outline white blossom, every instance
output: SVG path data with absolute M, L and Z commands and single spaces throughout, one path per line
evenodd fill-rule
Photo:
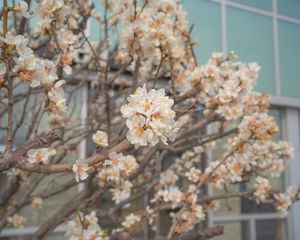
M 43 148 L 39 149 L 32 149 L 27 152 L 28 160 L 30 163 L 35 164 L 46 164 L 49 158 L 50 157 L 56 154 L 56 151 L 52 148 Z
M 93 134 L 92 138 L 94 143 L 98 146 L 107 147 L 108 145 L 108 137 L 106 132 L 100 131 L 98 131 L 94 134 Z
M 128 104 L 122 106 L 121 111 L 126 120 L 126 124 L 128 128 L 127 138 L 131 143 L 136 145 L 145 146 L 149 143 L 152 145 L 158 144 L 160 138 L 164 144 L 167 144 L 167 140 L 175 140 L 175 135 L 178 129 L 174 128 L 175 120 L 175 112 L 171 108 L 173 104 L 173 100 L 166 96 L 164 89 L 157 90 L 153 89 L 147 92 L 145 85 L 143 88 L 140 87 L 136 89 L 135 93 L 131 94 L 128 98 Z
M 24 228 L 25 222 L 26 224 L 26 219 L 24 217 L 17 214 L 15 214 L 12 216 L 7 218 L 7 222 L 9 226 L 10 225 L 16 228 Z
M 75 175 L 75 178 L 78 183 L 80 180 L 84 180 L 88 177 L 88 173 L 86 172 L 88 172 L 90 168 L 89 168 L 88 164 L 85 163 L 81 160 L 77 160 L 73 165 L 72 169 Z
M 122 222 L 122 226 L 127 229 L 131 228 L 133 226 L 141 221 L 141 217 L 138 215 L 132 213 L 126 216 L 124 221 Z

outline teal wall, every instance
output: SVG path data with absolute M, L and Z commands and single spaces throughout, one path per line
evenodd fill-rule
M 190 24 L 194 24 L 193 32 L 193 38 L 199 40 L 200 42 L 199 46 L 196 46 L 195 51 L 197 58 L 199 63 L 202 64 L 206 63 L 208 59 L 214 51 L 221 51 L 221 26 L 220 5 L 218 4 L 203 0 L 199 0 L 193 1 L 187 0 L 183 2 L 184 10 L 188 12 L 188 17 Z
M 259 91 L 266 91 L 274 95 L 276 91 L 275 82 L 273 58 L 273 46 L 272 23 L 272 19 L 267 17 L 233 8 L 227 8 L 227 48 L 229 51 L 234 50 L 238 55 L 240 60 L 250 62 L 256 61 L 261 67 L 259 78 L 256 88 Z

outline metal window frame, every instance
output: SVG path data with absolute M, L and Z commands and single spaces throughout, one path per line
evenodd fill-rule
M 280 67 L 280 60 L 279 41 L 278 24 L 278 20 L 280 20 L 295 24 L 300 25 L 300 19 L 295 18 L 288 16 L 278 14 L 277 4 L 277 0 L 272 0 L 272 11 L 269 11 L 247 5 L 242 3 L 236 2 L 229 0 L 208 0 L 208 1 L 221 4 L 220 16 L 221 14 L 221 41 L 222 49 L 223 53 L 226 53 L 228 49 L 227 42 L 227 18 L 226 13 L 227 7 L 231 7 L 249 12 L 254 13 L 272 18 L 273 50 L 274 58 L 274 68 L 275 84 L 275 88 L 276 96 L 281 96 L 281 90 Z

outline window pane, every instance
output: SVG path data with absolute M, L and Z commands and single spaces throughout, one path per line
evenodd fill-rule
M 269 11 L 272 11 L 272 0 L 234 0 L 232 1 L 237 2 L 253 7 L 258 8 Z
M 224 234 L 220 236 L 213 238 L 216 240 L 250 240 L 250 233 L 249 222 L 245 221 L 241 221 L 239 222 L 223 223 L 219 223 L 224 226 Z
M 259 240 L 286 240 L 288 239 L 287 232 L 286 220 L 278 219 L 274 219 L 276 220 L 258 220 L 256 223 L 256 239 Z
M 298 0 L 277 0 L 278 9 L 278 13 L 282 15 L 285 15 L 290 17 L 299 18 L 300 20 L 300 1 Z
M 300 70 L 299 66 L 300 58 L 300 25 L 290 23 L 283 21 L 279 21 L 279 41 L 280 57 L 280 61 L 281 83 L 282 95 L 289 97 L 295 97 L 300 98 Z
M 233 8 L 227 8 L 227 25 L 228 51 L 233 50 L 239 55 L 239 59 L 243 61 L 256 61 L 261 67 L 260 76 L 256 88 L 257 90 L 275 94 L 275 82 L 273 60 L 273 51 L 272 18 L 260 15 Z
M 200 39 L 200 45 L 195 48 L 195 52 L 198 59 L 198 62 L 202 64 L 207 62 L 207 60 L 211 55 L 212 52 L 221 51 L 221 31 L 220 6 L 219 4 L 210 2 L 206 0 L 188 0 L 183 2 L 184 9 L 188 14 L 188 19 L 191 24 L 194 23 L 193 34 L 193 39 Z

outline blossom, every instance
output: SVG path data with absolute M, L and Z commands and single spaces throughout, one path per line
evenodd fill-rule
M 289 207 L 291 206 L 292 202 L 292 201 L 289 195 L 286 195 L 282 193 L 278 194 L 274 194 L 275 200 L 276 209 L 282 213 L 282 215 L 287 215 Z
M 72 169 L 75 175 L 75 178 L 78 183 L 80 180 L 84 180 L 88 177 L 88 173 L 87 173 L 90 168 L 89 168 L 88 164 L 87 164 L 80 160 L 77 160 L 73 165 Z
M 176 216 L 177 220 L 174 227 L 174 231 L 178 233 L 181 233 L 186 232 L 190 230 L 194 227 L 194 225 L 205 219 L 205 216 L 204 211 L 202 206 L 197 204 L 192 204 L 190 208 L 191 209 L 187 209 L 180 213 L 179 216 L 177 216 L 172 214 L 174 218 Z
M 122 222 L 122 226 L 127 229 L 131 228 L 132 227 L 136 224 L 140 222 L 141 220 L 141 216 L 131 213 L 132 214 L 130 214 L 126 216 L 124 221 Z
M 93 210 L 90 214 L 86 215 L 85 215 L 84 219 L 87 224 L 92 225 L 97 225 L 98 221 L 97 217 L 96 216 L 96 212 L 94 211 Z
M 138 164 L 134 156 L 130 155 L 125 156 L 121 153 L 118 154 L 112 151 L 109 155 L 109 159 L 104 161 L 104 166 L 107 168 L 104 170 L 106 175 L 108 176 L 108 180 L 113 180 L 111 181 L 117 182 L 124 176 L 129 176 L 133 171 L 137 169 L 139 165 Z
M 53 85 L 54 81 L 58 79 L 58 77 L 56 73 L 56 68 L 55 64 L 52 61 L 48 60 L 42 59 L 38 61 L 40 62 L 39 63 L 38 67 L 41 74 L 41 81 L 46 88 L 50 88 Z
M 24 228 L 24 227 L 26 220 L 24 217 L 17 214 L 15 214 L 12 216 L 7 218 L 7 223 L 12 226 L 16 228 Z
M 173 170 L 169 169 L 164 172 L 160 174 L 160 178 L 159 182 L 160 186 L 161 186 L 165 187 L 170 186 L 175 184 L 179 178 L 178 176 Z
M 269 194 L 270 188 L 270 184 L 268 180 L 268 179 L 258 176 L 255 180 L 255 188 L 254 195 L 256 198 L 257 203 L 266 201 L 266 199 Z
M 64 4 L 63 0 L 44 0 L 39 2 L 39 6 L 37 9 L 37 14 L 38 14 L 44 18 L 51 18 L 55 16 L 55 12 L 57 12 L 61 9 L 63 8 Z
M 31 207 L 34 208 L 40 209 L 42 206 L 43 202 L 42 198 L 38 197 L 34 197 L 31 203 Z
M 294 148 L 287 142 L 283 141 L 279 141 L 278 144 L 278 149 L 279 153 L 281 156 L 283 160 L 289 160 L 294 158 Z
M 32 149 L 27 152 L 28 160 L 30 163 L 35 164 L 46 164 L 48 160 L 49 157 L 55 155 L 56 153 L 56 151 L 52 148 L 41 148 L 39 149 Z
M 199 181 L 201 173 L 201 170 L 198 169 L 194 167 L 193 167 L 187 172 L 185 173 L 187 174 L 185 174 L 188 179 L 189 180 L 195 183 L 198 181 Z
M 178 129 L 174 128 L 175 120 L 175 111 L 171 109 L 174 102 L 170 98 L 166 96 L 164 89 L 157 90 L 153 89 L 147 92 L 145 85 L 143 88 L 140 87 L 136 89 L 135 93 L 131 94 L 128 98 L 128 104 L 121 106 L 121 112 L 126 119 L 126 124 L 128 128 L 127 139 L 133 144 L 143 146 L 147 146 L 148 143 L 155 145 L 160 140 L 165 144 L 167 144 L 167 140 L 175 140 L 175 135 Z
M 146 208 L 147 218 L 150 225 L 152 225 L 154 221 L 155 213 L 155 211 L 151 208 L 148 206 Z
M 80 213 L 76 218 L 69 221 L 68 220 L 67 226 L 67 230 L 65 234 L 65 236 L 70 237 L 70 240 L 82 240 L 80 239 L 89 240 L 91 239 L 96 240 L 106 240 L 108 239 L 104 237 L 104 232 L 103 232 L 98 224 L 98 220 L 96 216 L 96 212 L 92 211 L 89 215 L 84 215 Z
M 159 190 L 156 195 L 156 198 L 158 198 L 162 200 L 166 203 L 172 203 L 172 208 L 175 208 L 181 202 L 183 198 L 183 194 L 179 189 L 177 186 L 170 186 L 170 187 L 163 190 Z
M 61 80 L 57 82 L 49 89 L 48 95 L 50 102 L 48 107 L 51 112 L 55 113 L 59 113 L 61 114 L 66 112 L 67 111 L 66 100 L 63 95 L 64 93 L 61 86 L 66 82 L 63 80 Z
M 113 198 L 112 198 L 115 203 L 119 203 L 124 200 L 125 200 L 130 197 L 131 192 L 132 184 L 130 181 L 126 180 L 127 181 L 123 181 L 115 186 L 115 187 L 110 190 L 112 193 Z
M 94 143 L 99 146 L 106 147 L 108 146 L 108 138 L 107 133 L 106 133 L 102 131 L 98 131 L 94 134 L 93 134 L 92 138 Z

